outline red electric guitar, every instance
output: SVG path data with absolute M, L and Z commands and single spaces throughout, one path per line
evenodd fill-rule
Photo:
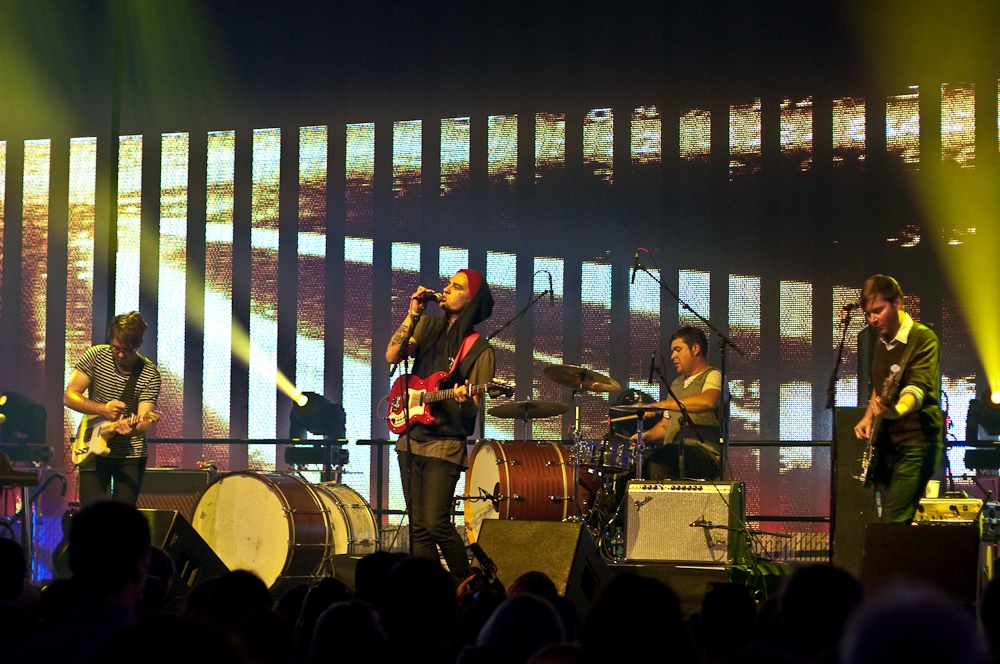
M 406 412 L 406 403 L 404 399 L 404 385 L 408 386 L 410 424 L 432 424 L 435 418 L 431 408 L 432 403 L 454 398 L 454 389 L 437 390 L 441 383 L 450 375 L 447 371 L 435 372 L 424 380 L 405 373 L 397 378 L 392 387 L 388 399 L 388 427 L 391 432 L 398 434 L 402 433 L 407 429 Z M 487 393 L 494 397 L 501 395 L 512 398 L 514 391 L 513 385 L 495 379 L 487 383 L 468 386 L 468 395 L 472 396 Z

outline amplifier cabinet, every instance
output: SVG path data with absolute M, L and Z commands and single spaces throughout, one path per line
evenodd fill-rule
M 677 481 L 655 482 L 634 480 L 629 483 L 626 496 L 626 538 L 625 559 L 629 561 L 659 561 L 743 564 L 745 549 L 745 490 L 742 482 L 723 482 Z

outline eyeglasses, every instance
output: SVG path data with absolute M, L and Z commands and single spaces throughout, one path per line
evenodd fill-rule
M 133 354 L 135 351 L 135 349 L 129 348 L 125 348 L 119 347 L 113 344 L 109 344 L 109 348 L 114 354 L 129 355 Z

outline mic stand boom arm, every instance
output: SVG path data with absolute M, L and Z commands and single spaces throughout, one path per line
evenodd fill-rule
M 486 337 L 487 342 L 491 341 L 511 326 L 519 321 L 537 302 L 551 293 L 549 289 L 540 293 L 524 307 L 508 320 Z M 482 438 L 485 438 L 485 423 L 486 411 L 485 398 L 480 398 L 480 411 L 479 415 Z

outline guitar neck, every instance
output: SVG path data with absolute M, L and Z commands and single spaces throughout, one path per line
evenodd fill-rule
M 140 421 L 141 416 L 137 414 L 133 414 L 123 420 L 131 427 Z M 102 431 L 112 429 L 117 423 L 117 421 L 106 421 L 101 427 Z
M 452 389 L 428 392 L 423 395 L 423 402 L 427 403 L 453 399 L 455 394 L 455 388 Z M 487 384 L 480 384 L 478 385 L 468 385 L 468 392 L 469 396 L 473 396 L 481 394 L 485 392 L 488 386 Z

